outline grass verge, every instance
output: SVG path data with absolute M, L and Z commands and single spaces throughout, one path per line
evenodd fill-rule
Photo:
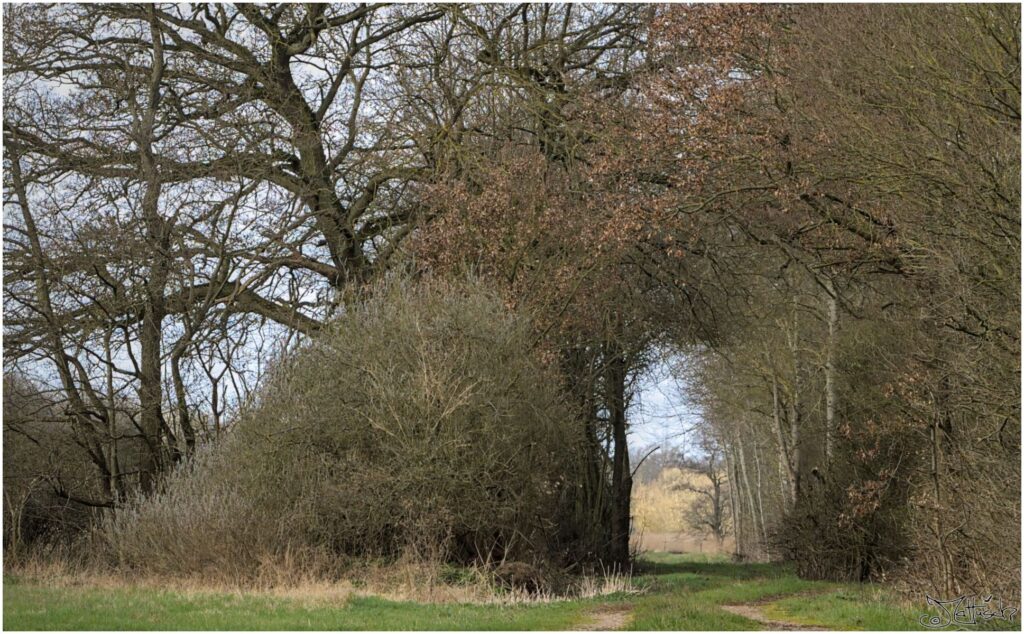
M 524 605 L 425 604 L 354 596 L 331 601 L 322 599 L 314 601 L 254 594 L 157 591 L 130 588 L 98 589 L 44 586 L 7 578 L 3 589 L 5 630 L 521 630 L 568 629 L 581 620 L 589 603 L 584 601 L 543 603 Z
M 735 564 L 722 557 L 671 555 L 654 552 L 643 559 L 640 574 L 633 579 L 644 591 L 640 594 L 616 594 L 584 599 L 517 604 L 421 603 L 342 593 L 304 597 L 299 592 L 280 595 L 245 592 L 178 591 L 124 586 L 94 587 L 8 576 L 4 577 L 4 630 L 536 630 L 565 630 L 595 622 L 595 615 L 610 611 L 629 614 L 618 621 L 625 630 L 764 630 L 762 623 L 723 610 L 720 606 L 757 603 L 763 615 L 774 621 L 840 630 L 923 630 L 919 620 L 925 610 L 895 601 L 878 586 L 807 581 L 797 578 L 787 566 L 778 564 Z M 981 626 L 995 629 L 1020 630 L 1019 616 L 1015 622 L 989 621 Z

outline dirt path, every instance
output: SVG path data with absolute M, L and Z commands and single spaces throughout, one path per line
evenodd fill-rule
M 726 611 L 758 622 L 764 625 L 766 629 L 788 631 L 825 631 L 828 629 L 822 627 L 805 625 L 797 623 L 772 619 L 766 616 L 761 608 L 766 602 L 756 603 L 736 605 L 723 605 L 718 607 Z
M 573 628 L 574 631 L 607 631 L 623 629 L 629 620 L 631 613 L 631 606 L 627 604 L 614 605 L 602 606 L 587 615 L 587 621 Z

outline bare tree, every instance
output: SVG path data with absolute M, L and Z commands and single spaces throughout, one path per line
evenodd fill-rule
M 677 485 L 680 489 L 694 493 L 698 496 L 686 509 L 685 520 L 690 527 L 700 532 L 713 535 L 720 549 L 730 531 L 729 512 L 734 485 L 730 480 L 723 452 L 716 440 L 705 440 L 703 448 L 705 452 L 704 456 L 688 460 L 689 468 L 704 478 L 707 482 L 694 483 L 686 482 Z
M 372 71 L 387 68 L 395 36 L 409 27 L 437 18 L 441 12 L 381 11 L 380 7 L 278 7 L 271 10 L 220 7 L 70 6 L 8 9 L 5 68 L 6 203 L 19 210 L 17 222 L 6 225 L 7 362 L 29 363 L 46 357 L 54 364 L 76 425 L 90 431 L 93 459 L 105 470 L 117 438 L 111 439 L 109 403 L 130 388 L 138 399 L 138 412 L 125 412 L 150 450 L 139 474 L 144 490 L 152 487 L 154 474 L 196 445 L 197 392 L 188 384 L 206 379 L 222 400 L 224 371 L 246 374 L 238 344 L 270 320 L 288 329 L 312 334 L 341 298 L 349 280 L 368 279 L 371 260 L 384 262 L 397 226 L 410 222 L 410 207 L 395 199 L 387 184 L 414 172 L 395 160 L 375 168 L 376 149 L 393 141 L 362 105 Z M 393 210 L 381 215 L 373 205 L 380 198 Z M 339 125 L 345 130 L 343 144 L 334 145 Z M 214 404 L 214 419 L 219 423 L 223 406 Z

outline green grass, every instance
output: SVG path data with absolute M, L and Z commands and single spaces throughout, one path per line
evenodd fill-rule
M 768 617 L 806 625 L 843 624 L 842 629 L 875 630 L 925 630 L 920 621 L 926 610 L 904 605 L 894 605 L 882 587 L 870 584 L 858 585 L 834 585 L 834 590 L 818 593 L 810 597 L 787 597 L 765 606 L 764 612 Z M 1013 622 L 998 620 L 981 621 L 970 629 L 987 630 L 1020 630 L 1020 619 Z M 929 610 L 929 614 L 937 614 L 936 610 Z M 958 629 L 951 627 L 944 629 Z
M 644 563 L 647 572 L 638 579 L 649 587 L 649 592 L 634 602 L 633 618 L 628 628 L 634 630 L 763 630 L 763 624 L 722 610 L 719 606 L 758 602 L 764 616 L 771 620 L 838 630 L 926 630 L 919 622 L 926 609 L 925 601 L 918 607 L 902 604 L 878 584 L 846 584 L 801 580 L 785 564 L 736 564 L 725 558 L 689 557 L 657 553 L 649 555 Z M 980 623 L 977 629 L 1021 630 L 1019 617 L 1015 622 L 991 621 Z
M 639 595 L 514 606 L 451 604 L 423 604 L 356 597 L 331 603 L 325 600 L 306 601 L 261 595 L 180 593 L 169 590 L 160 592 L 138 589 L 95 589 L 80 587 L 53 587 L 5 576 L 3 625 L 6 630 L 156 630 L 366 630 L 565 630 L 586 622 L 592 613 L 603 607 L 628 604 L 632 611 L 627 630 L 762 630 L 763 624 L 722 610 L 719 606 L 758 602 L 763 613 L 770 619 L 840 630 L 922 630 L 919 619 L 924 610 L 902 605 L 887 596 L 879 586 L 808 581 L 797 578 L 787 566 L 778 564 L 735 564 L 724 558 L 656 553 L 646 556 L 635 582 L 645 590 Z M 1020 630 L 1020 622 L 988 622 L 989 627 Z
M 157 592 L 133 589 L 103 590 L 44 587 L 7 578 L 3 589 L 5 630 L 450 630 L 522 630 L 567 629 L 580 621 L 589 605 L 584 602 L 565 602 L 524 606 L 406 603 L 368 597 L 355 597 L 335 605 L 256 595 L 178 593 L 171 591 Z
M 725 559 L 689 559 L 684 556 L 651 556 L 645 564 L 646 572 L 637 580 L 648 587 L 648 591 L 634 602 L 633 618 L 628 628 L 634 630 L 755 630 L 763 628 L 760 623 L 719 609 L 720 605 L 747 603 L 773 596 L 802 592 L 814 586 L 814 582 L 799 580 L 784 566 L 776 564 L 734 564 Z

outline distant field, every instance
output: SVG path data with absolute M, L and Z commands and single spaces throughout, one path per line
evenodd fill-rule
M 663 552 L 677 554 L 714 554 L 731 553 L 733 549 L 733 541 L 731 537 L 726 539 L 720 549 L 715 540 L 706 537 L 685 532 L 646 532 L 634 538 L 634 545 L 639 547 L 642 552 Z
M 720 548 L 714 539 L 708 535 L 694 532 L 685 521 L 688 508 L 698 494 L 682 489 L 681 485 L 704 487 L 708 485 L 707 479 L 697 473 L 673 467 L 662 470 L 654 481 L 645 483 L 639 482 L 634 484 L 632 499 L 632 509 L 634 517 L 634 546 L 643 551 L 656 551 L 673 553 L 702 554 L 731 553 L 733 549 L 733 540 L 729 536 Z
M 330 600 L 240 593 L 157 591 L 134 588 L 96 588 L 4 576 L 3 626 L 5 630 L 296 630 L 556 630 L 575 629 L 686 630 L 746 630 L 815 627 L 842 630 L 919 630 L 920 608 L 895 603 L 877 586 L 815 582 L 798 579 L 786 566 L 774 564 L 735 564 L 722 557 L 653 553 L 646 556 L 635 582 L 641 594 L 619 594 L 593 599 L 519 605 L 426 604 L 353 596 Z M 1020 629 L 1019 620 L 1010 629 Z

